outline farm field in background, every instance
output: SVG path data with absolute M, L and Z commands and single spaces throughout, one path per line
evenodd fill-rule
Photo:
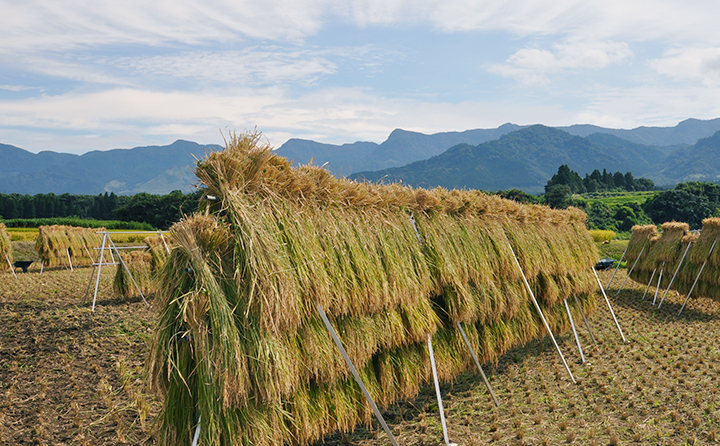
M 483 366 L 502 405 L 496 410 L 479 376 L 471 370 L 441 387 L 451 441 L 464 445 L 505 444 L 690 444 L 713 444 L 720 435 L 720 394 L 717 384 L 720 372 L 720 305 L 708 299 L 693 299 L 680 318 L 676 317 L 682 298 L 671 291 L 661 310 L 655 310 L 647 299 L 640 301 L 645 287 L 631 282 L 616 298 L 615 291 L 625 277 L 625 270 L 620 270 L 608 294 L 629 343 L 623 344 L 603 301 L 590 323 L 598 342 L 595 346 L 584 328 L 578 330 L 589 364 L 582 365 L 570 331 L 557 338 L 579 384 L 572 384 L 548 337 L 505 354 L 498 363 Z M 118 300 L 112 294 L 113 269 L 106 269 L 101 276 L 98 307 L 94 314 L 82 301 L 92 269 L 82 267 L 73 272 L 63 269 L 19 274 L 17 281 L 8 273 L 0 274 L 0 408 L 0 444 L 106 445 L 153 444 L 152 427 L 160 404 L 145 390 L 144 361 L 155 320 L 154 309 L 147 309 L 140 299 Z M 385 416 L 402 445 L 439 445 L 443 438 L 433 388 L 425 386 L 419 397 L 385 409 Z M 375 426 L 325 438 L 325 445 L 389 445 L 381 429 Z M 606 284 L 613 271 L 603 271 L 600 279 Z
M 631 203 L 635 203 L 642 204 L 648 199 L 659 193 L 659 191 L 640 191 L 638 192 L 598 192 L 581 194 L 580 196 L 589 203 L 599 202 L 609 206 L 614 205 L 621 205 Z

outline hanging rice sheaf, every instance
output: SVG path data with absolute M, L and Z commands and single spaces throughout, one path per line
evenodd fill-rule
M 158 432 L 162 445 L 187 445 L 200 418 L 201 445 L 309 444 L 334 431 L 349 431 L 360 423 L 371 423 L 373 414 L 318 315 L 318 304 L 325 310 L 373 398 L 382 407 L 417 394 L 420 386 L 432 379 L 426 337 L 432 335 L 440 379 L 448 381 L 474 365 L 456 324 L 461 322 L 473 347 L 483 362 L 492 361 L 512 347 L 546 335 L 511 253 L 512 246 L 553 330 L 570 329 L 562 299 L 577 295 L 586 314 L 596 309 L 596 283 L 591 268 L 598 260 L 598 251 L 585 227 L 585 214 L 576 209 L 556 210 L 534 205 L 524 205 L 477 191 L 421 190 L 395 184 L 375 185 L 340 179 L 313 165 L 292 168 L 290 161 L 273 154 L 257 132 L 232 137 L 225 150 L 212 153 L 197 164 L 196 173 L 207 190 L 199 212 L 172 226 L 173 248 L 159 274 L 156 302 L 160 315 L 148 362 L 152 383 L 164 402 Z M 567 299 L 576 318 L 581 318 L 574 299 Z
M 102 238 L 97 232 L 106 230 L 102 228 L 85 228 L 56 225 L 40 226 L 35 248 L 40 258 L 46 267 L 53 267 L 62 266 L 69 267 L 71 261 L 73 266 L 85 266 L 92 265 L 93 257 L 98 254 L 94 249 L 100 247 Z
M 0 222 L 0 271 L 5 271 L 10 269 L 10 265 L 8 263 L 12 263 L 13 259 L 12 254 L 12 248 L 11 239 L 9 235 L 6 227 L 4 223 Z

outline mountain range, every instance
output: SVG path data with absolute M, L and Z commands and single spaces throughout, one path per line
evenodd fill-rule
M 197 180 L 191 168 L 195 165 L 196 159 L 202 159 L 206 152 L 221 149 L 218 145 L 200 145 L 193 142 L 179 140 L 167 146 L 152 146 L 104 151 L 93 151 L 80 155 L 45 151 L 35 154 L 11 145 L 0 144 L 0 193 L 16 193 L 29 194 L 46 193 L 97 194 L 107 192 L 113 192 L 117 194 L 131 194 L 142 192 L 165 194 L 173 190 L 190 191 Z
M 516 188 L 532 193 L 542 193 L 544 185 L 563 163 L 582 175 L 595 169 L 626 172 L 652 179 L 657 185 L 670 185 L 687 180 L 720 181 L 720 118 L 711 120 L 688 119 L 673 127 L 640 127 L 632 130 L 612 129 L 588 125 L 575 125 L 567 127 L 523 126 L 508 123 L 497 128 L 438 133 L 430 135 L 397 129 L 383 143 L 363 142 L 335 145 L 291 138 L 275 152 L 301 164 L 325 165 L 332 173 L 370 181 L 399 181 L 420 187 L 475 188 L 493 191 Z M 35 154 L 10 145 L 0 144 L 0 193 L 49 193 L 96 194 L 106 192 L 129 194 L 144 192 L 163 194 L 174 190 L 191 191 L 196 180 L 192 170 L 197 159 L 222 147 L 179 140 L 167 146 L 153 146 L 90 152 L 80 155 L 46 151 Z

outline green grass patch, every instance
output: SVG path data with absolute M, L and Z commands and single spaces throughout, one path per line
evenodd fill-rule
M 629 240 L 613 240 L 608 243 L 597 243 L 601 258 L 611 258 L 619 261 L 628 244 Z M 625 263 L 623 260 L 623 264 Z
M 63 217 L 61 218 L 16 219 L 0 220 L 9 228 L 37 228 L 40 226 L 59 225 L 90 228 L 99 228 L 104 227 L 110 230 L 114 229 L 117 230 L 145 230 L 152 231 L 157 229 L 147 223 L 118 221 L 116 220 L 100 220 L 84 219 L 73 217 Z
M 609 206 L 613 206 L 622 205 L 630 203 L 634 203 L 643 204 L 648 199 L 660 192 L 656 191 L 640 191 L 638 192 L 604 192 L 586 193 L 581 195 L 589 204 L 599 202 Z

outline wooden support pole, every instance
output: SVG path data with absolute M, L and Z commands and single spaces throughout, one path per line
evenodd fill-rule
M 657 270 L 657 268 L 655 268 L 652 273 L 649 281 L 645 291 L 643 295 L 641 300 L 645 300 L 644 299 L 648 291 L 653 279 L 655 274 Z
M 589 322 L 586 317 L 583 310 L 581 305 L 576 295 L 574 293 L 573 295 L 577 306 L 583 319 L 585 326 L 589 333 L 594 344 L 597 345 L 597 342 L 591 329 Z
M 569 306 L 567 302 L 567 299 L 563 299 L 564 303 L 569 319 L 576 342 L 581 358 L 583 364 L 587 363 L 586 362 L 581 345 L 573 319 L 570 310 Z
M 316 304 L 317 309 L 326 327 L 330 333 L 332 338 L 350 370 L 366 399 L 370 405 L 378 420 L 388 436 L 389 439 L 393 446 L 399 446 L 395 438 L 375 403 L 364 384 L 357 370 L 349 357 L 338 336 L 323 309 L 319 304 Z
M 614 321 L 623 341 L 623 342 L 627 342 L 618 322 L 609 300 L 603 288 L 598 275 L 594 267 L 592 269 L 595 275 L 603 295 L 609 308 Z
M 17 278 L 17 276 L 14 270 L 14 268 L 11 262 L 10 261 L 9 256 L 6 254 L 8 253 L 4 253 L 6 259 L 10 269 L 16 280 Z
M 679 317 L 686 305 L 689 300 L 692 293 L 707 263 L 707 257 L 697 275 L 695 280 L 681 308 L 678 313 Z M 717 238 L 716 238 L 708 254 L 708 258 L 709 258 L 718 240 Z
M 652 304 L 654 306 L 656 302 L 661 283 L 662 278 L 664 270 L 664 266 L 665 262 L 663 262 L 661 267 L 657 286 Z
M 644 246 L 633 264 L 631 268 L 627 274 L 625 279 L 616 293 L 616 297 L 620 292 L 623 288 L 630 275 L 631 275 L 645 248 Z
M 553 343 L 556 348 L 569 375 L 573 383 L 576 383 L 575 379 L 560 349 L 539 305 L 536 299 L 517 257 L 511 245 L 508 240 L 508 245 L 510 248 L 525 284 L 530 294 L 535 307 L 539 314 L 543 323 L 551 338 Z
M 499 403 L 497 398 L 493 391 L 487 378 L 471 345 L 459 321 L 457 325 L 464 340 L 480 373 L 485 384 L 491 396 L 496 407 L 499 407 Z
M 618 264 L 611 278 L 606 287 L 608 290 L 619 268 L 622 261 L 623 260 L 629 245 L 629 244 L 627 245 L 622 255 L 620 261 L 619 259 Z
M 431 365 L 438 406 L 442 428 L 443 430 L 444 441 L 447 446 L 450 446 L 445 417 L 441 394 L 439 384 L 435 362 L 431 338 L 431 334 L 429 332 L 427 335 L 427 340 L 429 355 L 431 361 Z
M 689 242 L 684 253 L 668 286 L 658 306 L 658 309 L 660 309 L 668 293 L 669 292 L 674 281 L 690 248 L 692 244 L 692 240 L 691 242 Z

